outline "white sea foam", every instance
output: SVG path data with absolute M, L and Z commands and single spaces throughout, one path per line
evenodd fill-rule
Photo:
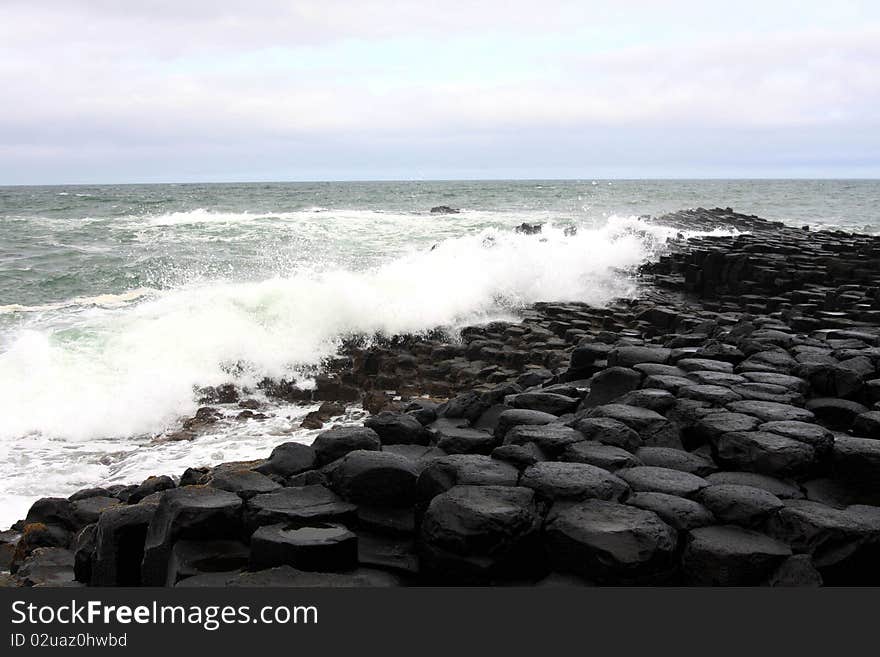
M 138 288 L 118 294 L 106 294 L 84 297 L 77 297 L 67 300 L 54 303 L 34 305 L 10 304 L 6 305 L 0 305 L 0 314 L 45 312 L 78 307 L 82 308 L 91 307 L 114 308 L 133 302 L 156 292 L 154 288 Z
M 64 494 L 90 482 L 110 478 L 111 467 L 132 477 L 180 469 L 160 467 L 163 453 L 183 462 L 188 454 L 214 461 L 268 452 L 267 444 L 283 440 L 267 438 L 258 425 L 253 439 L 216 438 L 226 447 L 210 451 L 211 442 L 201 440 L 158 449 L 142 447 L 144 441 L 195 411 L 194 386 L 219 384 L 234 378 L 241 385 L 254 385 L 262 376 L 289 376 L 295 366 L 314 364 L 335 351 L 341 335 L 416 332 L 440 326 L 453 327 L 509 315 L 524 305 L 541 300 L 579 300 L 597 304 L 636 293 L 633 278 L 625 273 L 649 258 L 665 239 L 679 231 L 624 218 L 612 218 L 602 227 L 565 235 L 562 229 L 546 225 L 541 235 L 520 235 L 509 230 L 487 229 L 440 242 L 432 249 L 416 249 L 365 272 L 342 268 L 300 269 L 258 282 L 213 281 L 164 291 L 144 290 L 89 299 L 92 307 L 78 313 L 57 305 L 54 321 L 19 329 L 0 357 L 0 496 L 22 493 L 22 468 L 27 469 L 27 500 L 41 494 Z M 23 509 L 17 508 L 0 518 L 13 520 Z M 230 365 L 244 366 L 232 376 Z M 123 468 L 113 454 L 123 453 Z
M 150 226 L 157 227 L 179 226 L 213 224 L 225 224 L 244 223 L 267 219 L 284 220 L 307 218 L 328 211 L 319 205 L 298 210 L 271 212 L 228 212 L 199 208 L 187 211 L 182 211 L 153 215 L 134 215 L 128 218 L 137 223 L 145 223 Z M 342 211 L 336 210 L 334 214 L 334 219 L 341 219 L 354 215 L 369 216 L 374 218 L 387 216 L 388 212 L 356 210 Z

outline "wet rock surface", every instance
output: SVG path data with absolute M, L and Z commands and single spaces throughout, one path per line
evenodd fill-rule
M 83 489 L 69 498 L 39 499 L 13 531 L 0 533 L 0 558 L 20 585 L 333 586 L 542 583 L 745 585 L 799 586 L 880 584 L 880 263 L 880 238 L 839 232 L 803 231 L 717 207 L 662 216 L 661 223 L 691 231 L 736 228 L 734 236 L 709 235 L 669 241 L 659 258 L 637 271 L 641 292 L 598 309 L 576 301 L 541 302 L 520 311 L 521 320 L 465 327 L 455 341 L 442 332 L 350 342 L 308 391 L 282 381 L 261 383 L 263 393 L 293 402 L 325 401 L 315 428 L 358 399 L 370 414 L 362 426 L 328 427 L 308 446 L 293 442 L 278 446 L 262 461 L 189 468 L 179 477 L 159 476 L 128 486 Z M 234 403 L 252 413 L 260 403 L 240 400 L 238 391 L 222 386 L 205 391 L 205 403 Z M 216 410 L 206 406 L 182 428 L 188 440 L 216 419 Z

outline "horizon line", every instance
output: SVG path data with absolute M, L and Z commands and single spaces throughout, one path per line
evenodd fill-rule
M 169 180 L 163 181 L 93 182 L 31 183 L 0 184 L 0 188 L 39 187 L 130 186 L 171 185 L 234 185 L 257 184 L 325 184 L 348 183 L 431 183 L 448 182 L 452 183 L 475 182 L 629 182 L 652 181 L 656 182 L 691 181 L 701 182 L 722 181 L 751 182 L 794 181 L 854 181 L 859 182 L 880 181 L 880 177 L 838 177 L 834 176 L 822 177 L 779 177 L 773 176 L 761 177 L 726 177 L 714 176 L 702 177 L 665 177 L 560 177 L 534 178 L 530 177 L 494 178 L 357 178 L 322 179 L 213 180 L 182 181 Z

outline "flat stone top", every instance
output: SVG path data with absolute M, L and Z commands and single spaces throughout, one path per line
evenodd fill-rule
M 618 471 L 617 476 L 624 480 L 636 491 L 657 492 L 662 492 L 675 495 L 686 496 L 690 495 L 709 485 L 707 481 L 701 477 L 689 473 L 674 469 L 651 466 L 639 466 Z
M 296 528 L 287 528 L 282 524 L 259 527 L 253 535 L 252 540 L 271 540 L 277 542 L 281 542 L 296 546 L 332 545 L 344 540 L 356 539 L 356 535 L 342 525 L 326 524 Z
M 329 489 L 321 485 L 311 485 L 302 487 L 289 487 L 280 489 L 276 491 L 257 495 L 248 501 L 248 505 L 268 510 L 285 510 L 302 508 L 324 504 L 343 503 L 342 499 Z
M 163 492 L 160 502 L 160 506 L 175 508 L 198 508 L 207 509 L 241 505 L 241 499 L 234 493 L 203 485 L 196 485 L 170 489 Z
M 735 526 L 724 525 L 698 528 L 690 531 L 688 549 L 721 555 L 742 556 L 746 557 L 758 554 L 784 557 L 792 554 L 791 548 L 784 543 L 761 533 Z
M 814 414 L 809 410 L 786 404 L 767 401 L 746 400 L 727 403 L 726 408 L 730 411 L 754 416 L 766 422 L 792 420 L 809 422 L 815 419 Z
M 591 546 L 598 551 L 611 553 L 617 562 L 635 565 L 653 558 L 657 552 L 668 553 L 675 549 L 678 534 L 654 512 L 633 506 L 593 499 L 566 507 L 554 515 L 548 525 L 548 531 L 560 533 L 581 544 Z
M 757 473 L 736 471 L 736 472 L 723 471 L 710 474 L 705 479 L 711 484 L 729 484 L 756 487 L 767 491 L 783 499 L 798 499 L 803 498 L 803 494 L 796 485 L 770 476 Z

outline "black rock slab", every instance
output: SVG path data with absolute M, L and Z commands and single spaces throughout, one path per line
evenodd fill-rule
M 241 537 L 242 531 L 242 514 L 243 502 L 237 494 L 202 486 L 188 486 L 164 492 L 149 525 L 144 544 L 144 557 L 142 567 L 142 584 L 149 586 L 162 586 L 166 583 L 169 561 L 174 542 L 180 539 L 193 539 L 198 540 Z
M 358 540 L 355 534 L 342 525 L 326 523 L 289 529 L 285 524 L 279 524 L 259 527 L 251 537 L 250 564 L 251 570 L 259 570 L 284 565 L 290 565 L 300 570 L 311 571 L 343 571 L 355 569 L 358 562 Z
M 304 525 L 319 522 L 344 522 L 353 518 L 357 508 L 354 504 L 347 502 L 331 490 L 323 485 L 309 485 L 300 487 L 288 487 L 269 493 L 257 495 L 247 501 L 244 511 L 244 519 L 247 532 L 252 532 L 259 526 L 284 522 L 290 525 Z
M 554 569 L 577 574 L 600 582 L 627 583 L 652 583 L 668 574 L 677 544 L 677 532 L 652 511 L 608 501 L 590 500 L 565 508 L 551 516 L 545 531 L 547 546 Z
M 688 534 L 682 558 L 682 568 L 685 582 L 691 585 L 732 586 L 758 585 L 770 576 L 793 553 L 788 545 L 759 532 L 734 526 L 710 526 L 691 530 Z
M 534 491 L 523 487 L 493 486 L 457 486 L 433 498 L 424 516 L 421 527 L 421 564 L 428 576 L 443 583 L 485 583 L 512 576 L 520 577 L 539 572 L 544 569 L 539 540 L 541 521 Z

